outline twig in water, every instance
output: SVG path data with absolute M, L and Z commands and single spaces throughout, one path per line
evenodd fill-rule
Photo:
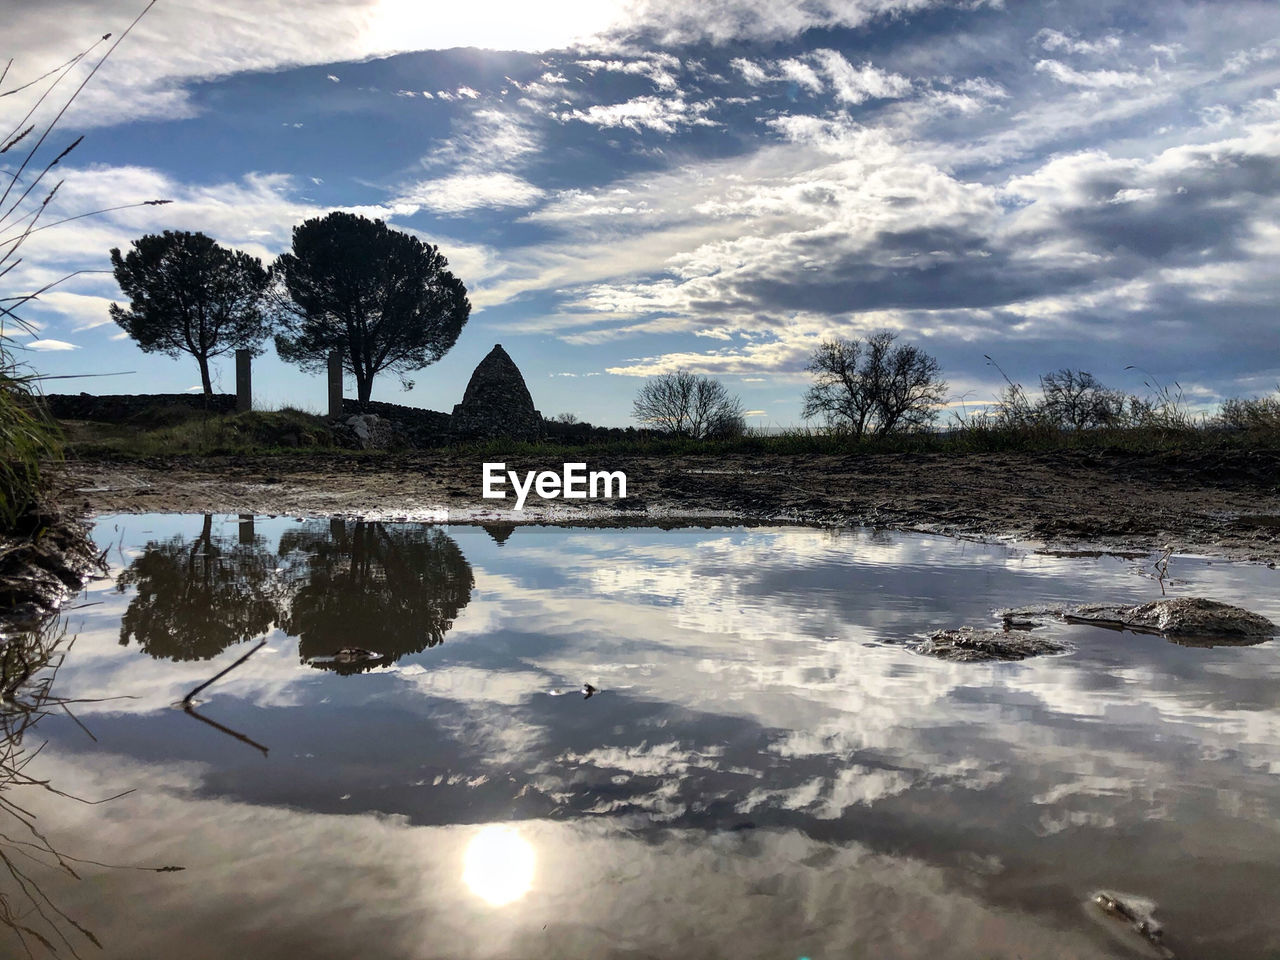
M 256 748 L 266 757 L 269 752 L 267 747 L 232 729 L 197 712 L 191 705 L 187 704 L 183 707 L 186 714 L 230 736 Z
M 185 710 L 190 709 L 192 699 L 200 692 L 245 662 L 256 652 L 266 645 L 267 641 L 264 639 L 256 646 L 227 667 L 190 691 L 181 702 Z
M 1173 551 L 1172 545 L 1167 545 L 1164 554 L 1155 562 L 1153 566 L 1157 574 L 1157 578 L 1161 588 L 1162 596 L 1166 595 L 1164 582 L 1168 574 L 1168 564 Z

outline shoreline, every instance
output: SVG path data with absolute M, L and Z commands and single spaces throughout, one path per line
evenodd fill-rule
M 753 457 L 748 455 L 651 457 L 593 455 L 587 448 L 579 456 L 593 469 L 624 470 L 628 479 L 628 497 L 617 501 L 529 500 L 522 512 L 480 496 L 483 457 L 429 451 L 367 455 L 320 453 L 108 461 L 68 461 L 55 477 L 62 501 L 89 514 L 206 513 L 340 517 L 428 523 L 607 525 L 748 525 L 867 526 L 1013 544 L 1046 552 L 1147 554 L 1171 548 L 1178 553 L 1274 565 L 1280 558 L 1280 453 L 1264 451 L 1201 455 L 1057 452 L 1030 454 L 901 454 Z M 513 470 L 558 470 L 563 462 L 542 456 L 509 459 Z

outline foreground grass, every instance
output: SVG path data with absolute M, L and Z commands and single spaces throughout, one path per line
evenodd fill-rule
M 29 514 L 36 505 L 43 490 L 41 467 L 43 463 L 61 458 L 60 436 L 57 426 L 42 414 L 32 395 L 31 379 L 15 372 L 0 348 L 0 475 L 0 535 L 21 533 Z
M 1280 449 L 1280 429 L 1268 422 L 1253 429 L 1198 425 L 1128 427 L 1074 431 L 1045 426 L 1019 427 L 970 426 L 945 432 L 920 432 L 856 438 L 803 428 L 776 434 L 750 431 L 738 438 L 709 441 L 667 436 L 637 431 L 575 441 L 551 440 L 536 442 L 503 440 L 446 444 L 434 449 L 441 454 L 500 460 L 520 457 L 573 460 L 611 456 L 668 457 L 744 454 L 764 457 L 805 455 L 1034 453 L 1056 451 L 1150 454 L 1222 450 Z M 153 427 L 74 422 L 66 424 L 69 453 L 81 459 L 131 460 L 172 456 L 287 455 L 302 453 L 377 456 L 382 452 L 359 452 L 342 447 L 325 418 L 296 409 L 223 415 L 197 415 L 185 421 Z

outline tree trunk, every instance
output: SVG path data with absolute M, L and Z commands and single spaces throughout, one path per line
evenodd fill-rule
M 372 384 L 372 377 L 365 378 L 357 374 L 357 384 L 358 402 L 362 405 L 366 404 L 370 399 Z
M 197 360 L 199 365 L 201 376 L 204 395 L 206 398 L 211 397 L 213 393 L 210 378 L 208 360 L 207 356 L 197 356 Z

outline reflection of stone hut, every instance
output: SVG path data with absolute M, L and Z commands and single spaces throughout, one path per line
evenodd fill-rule
M 498 546 L 502 546 L 508 540 L 515 530 L 515 524 L 482 524 L 481 526 Z
M 535 439 L 541 437 L 543 430 L 542 416 L 534 407 L 531 395 L 517 366 L 499 344 L 477 366 L 470 379 L 461 402 L 455 406 L 452 416 L 452 430 L 456 434 L 468 437 L 511 437 L 521 439 Z

